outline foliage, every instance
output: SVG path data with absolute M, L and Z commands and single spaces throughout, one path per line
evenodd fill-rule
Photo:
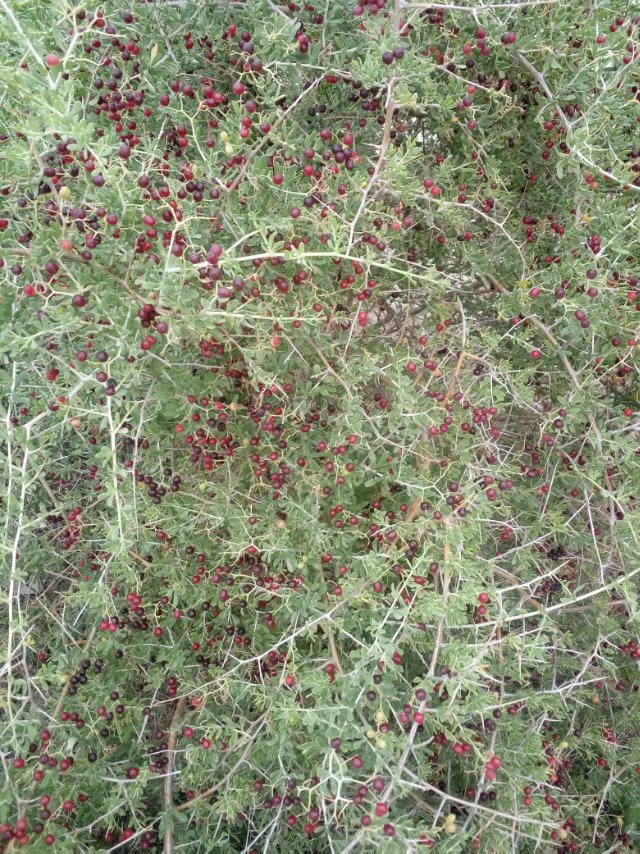
M 273 852 L 621 851 L 639 845 L 638 562 L 638 383 L 640 243 L 640 23 L 630 3 L 514 2 L 445 5 L 369 0 L 300 5 L 272 0 L 218 3 L 148 2 L 69 5 L 65 0 L 1 0 L 0 293 L 4 471 L 2 737 L 5 784 L 0 806 L 2 850 Z

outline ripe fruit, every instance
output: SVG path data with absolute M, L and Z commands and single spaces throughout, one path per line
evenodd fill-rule
M 412 10 L 390 0 L 316 4 L 275 2 L 191 4 L 186 17 L 174 3 L 92 6 L 41 3 L 7 42 L 0 128 L 0 269 L 4 364 L 9 574 L 17 579 L 11 609 L 7 774 L 0 847 L 183 849 L 206 837 L 210 848 L 309 850 L 436 848 L 452 833 L 460 850 L 510 850 L 516 836 L 554 850 L 629 849 L 637 842 L 624 791 L 632 776 L 638 639 L 633 632 L 634 540 L 640 516 L 638 462 L 640 258 L 637 222 L 640 158 L 636 119 L 638 27 L 635 17 L 563 3 L 560 15 L 540 6 L 470 18 L 442 4 Z M 32 53 L 59 29 L 52 65 Z M 155 819 L 165 801 L 177 819 L 166 826 Z M 526 27 L 515 51 L 517 20 Z

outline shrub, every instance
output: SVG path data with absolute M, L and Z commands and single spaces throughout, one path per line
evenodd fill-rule
M 621 8 L 535 0 L 475 6 L 348 0 L 302 5 L 279 2 L 86 4 L 1 2 L 3 21 L 0 234 L 5 497 L 3 622 L 7 652 L 3 669 L 1 850 L 212 852 L 461 851 L 621 851 L 639 844 L 638 565 L 638 283 L 640 276 L 639 20 Z

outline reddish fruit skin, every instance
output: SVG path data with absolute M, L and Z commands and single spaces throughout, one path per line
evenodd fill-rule
M 511 788 L 522 803 L 558 814 L 539 825 L 542 842 L 570 854 L 583 848 L 633 845 L 627 825 L 602 820 L 597 844 L 575 793 L 586 776 L 597 803 L 606 786 L 629 784 L 634 671 L 640 652 L 623 599 L 599 596 L 596 563 L 637 520 L 636 485 L 640 290 L 637 235 L 624 219 L 640 189 L 640 156 L 630 104 L 640 101 L 636 78 L 639 20 L 632 13 L 591 19 L 564 3 L 562 20 L 537 7 L 477 23 L 437 5 L 405 14 L 393 0 L 316 4 L 274 0 L 256 18 L 252 3 L 196 9 L 175 29 L 169 3 L 128 11 L 77 6 L 61 19 L 65 52 L 41 57 L 10 45 L 7 73 L 44 82 L 53 105 L 16 102 L 0 147 L 25 159 L 0 187 L 0 273 L 4 303 L 34 357 L 17 377 L 7 417 L 18 484 L 29 483 L 13 561 L 51 581 L 52 615 L 71 618 L 72 644 L 39 612 L 46 596 L 18 596 L 17 606 L 36 610 L 35 642 L 19 650 L 51 729 L 40 731 L 25 700 L 8 759 L 11 790 L 27 791 L 25 817 L 0 826 L 0 846 L 131 845 L 146 852 L 162 846 L 148 793 L 163 788 L 186 821 L 173 823 L 176 849 L 198 833 L 199 815 L 233 794 L 232 811 L 223 815 L 251 844 L 303 849 L 297 834 L 317 837 L 309 851 L 361 840 L 384 852 L 385 837 L 433 849 L 462 814 L 470 852 L 501 832 L 491 802 Z M 565 594 L 587 590 L 570 652 L 549 632 L 553 655 L 511 660 L 514 639 L 536 634 L 540 611 L 571 626 Z M 146 796 L 112 816 L 80 790 L 91 773 L 109 791 Z M 520 19 L 558 61 L 550 71 L 535 50 L 513 51 Z M 445 87 L 454 107 L 420 104 L 422 70 Z M 368 64 L 365 83 L 327 40 L 334 31 Z M 525 567 L 524 595 L 505 573 L 531 544 L 535 565 Z M 424 814 L 408 804 L 412 776 L 426 783 Z M 606 678 L 575 674 L 596 648 Z M 485 695 L 470 715 L 463 686 L 468 676 Z M 551 712 L 542 719 L 526 702 L 537 684 Z M 72 93 L 74 116 L 67 134 L 57 95 Z M 528 755 L 514 755 L 512 734 L 529 730 Z M 607 155 L 591 133 L 611 116 Z M 600 640 L 595 619 L 603 607 L 612 632 Z M 263 751 L 278 736 L 273 774 Z M 20 129 L 33 112 L 37 143 Z M 340 777 L 340 793 L 327 791 L 325 773 Z M 435 808 L 434 842 L 423 833 Z M 510 673 L 502 691 L 493 668 Z M 466 548 L 481 542 L 481 564 Z

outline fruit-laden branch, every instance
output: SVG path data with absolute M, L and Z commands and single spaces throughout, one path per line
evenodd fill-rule
M 358 209 L 349 229 L 349 235 L 346 252 L 350 253 L 353 244 L 356 227 L 366 207 L 370 192 L 377 182 L 384 167 L 385 161 L 391 138 L 391 128 L 395 107 L 394 94 L 397 77 L 391 77 L 387 89 L 387 93 L 383 134 L 379 155 L 370 180 L 362 195 Z
M 536 79 L 549 103 L 554 106 L 559 117 L 567 133 L 568 138 L 573 126 L 565 114 L 561 106 L 549 87 L 542 73 L 524 56 L 516 50 L 514 56 L 532 75 Z M 597 172 L 603 177 L 627 189 L 640 193 L 640 187 L 617 176 L 599 166 L 592 161 L 577 148 L 570 148 L 571 152 L 586 166 Z

